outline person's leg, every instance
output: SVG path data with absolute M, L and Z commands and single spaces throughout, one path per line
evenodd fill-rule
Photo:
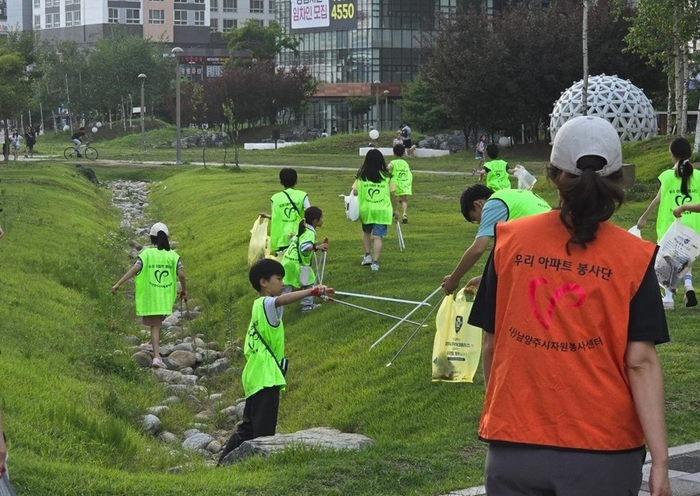
M 77 155 L 80 156 L 80 152 L 79 148 L 81 144 L 81 141 L 77 139 L 73 139 L 72 141 L 74 144 L 74 150 Z
M 696 294 L 694 290 L 692 273 L 690 271 L 685 275 L 684 282 L 685 295 L 684 300 L 686 307 L 692 307 L 697 306 L 698 303 Z
M 362 238 L 363 244 L 364 254 L 362 262 L 362 266 L 369 266 L 372 262 L 372 258 L 370 254 L 371 242 L 371 235 L 373 224 L 362 224 L 362 228 L 363 234 Z
M 388 230 L 388 226 L 386 225 L 375 224 L 372 230 L 373 240 L 373 248 L 371 269 L 375 271 L 379 270 L 379 259 L 381 254 L 382 246 L 382 241 L 383 237 L 387 235 Z
M 218 463 L 220 465 L 227 454 L 234 450 L 244 442 L 253 438 L 254 436 L 253 424 L 251 419 L 255 414 L 254 410 L 257 405 L 255 399 L 262 391 L 259 392 L 247 398 L 245 403 L 242 421 L 238 426 L 227 442 L 219 458 Z
M 407 223 L 407 197 L 406 195 L 402 195 L 398 197 L 398 200 L 402 207 L 402 211 L 403 223 Z

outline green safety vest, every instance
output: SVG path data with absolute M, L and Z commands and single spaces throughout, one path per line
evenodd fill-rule
M 298 231 L 298 226 L 304 214 L 304 199 L 308 196 L 304 191 L 288 188 L 271 196 L 270 246 L 271 250 L 274 252 L 289 246 L 291 236 Z
M 360 216 L 361 224 L 368 224 L 391 225 L 393 217 L 393 210 L 391 202 L 390 190 L 391 176 L 383 176 L 381 182 L 375 183 L 371 181 L 358 178 L 357 182 Z
M 503 202 L 508 210 L 508 220 L 512 220 L 549 211 L 552 210 L 550 206 L 544 199 L 528 190 L 514 189 L 504 189 L 496 192 L 490 197 L 488 201 L 499 200 Z
M 391 161 L 392 169 L 392 179 L 394 180 L 396 188 L 395 193 L 397 195 L 412 195 L 412 174 L 408 163 L 403 159 L 399 158 Z
M 285 252 L 281 262 L 284 268 L 285 272 L 283 284 L 297 288 L 301 288 L 300 277 L 300 266 L 305 266 L 310 267 L 313 251 L 305 254 L 299 250 L 300 246 L 307 242 L 315 243 L 316 237 L 315 232 L 308 228 L 299 236 L 295 236 L 292 241 L 289 247 Z M 315 281 L 315 275 L 312 269 L 310 277 L 310 281 Z
M 504 189 L 510 189 L 511 185 L 507 170 L 507 164 L 504 160 L 496 159 L 485 164 L 484 167 L 488 172 L 486 176 L 486 186 L 494 191 L 498 191 Z
M 282 321 L 275 327 L 269 324 L 265 312 L 263 303 L 266 297 L 259 297 L 254 301 L 251 314 L 251 318 L 244 342 L 244 354 L 246 358 L 246 363 L 242 375 L 242 384 L 246 399 L 264 388 L 280 386 L 283 391 L 286 385 L 286 381 L 277 364 L 284 358 L 284 327 Z M 253 330 L 256 329 L 274 353 L 274 358 Z
M 658 178 L 661 184 L 660 189 L 660 201 L 658 209 L 656 226 L 657 234 L 657 241 L 660 241 L 668 229 L 675 220 L 672 212 L 675 208 L 684 204 L 691 204 L 700 203 L 700 192 L 698 188 L 700 180 L 699 173 L 694 171 L 688 182 L 688 195 L 684 196 L 681 192 L 681 178 L 676 176 L 675 170 L 671 169 L 660 174 Z M 685 211 L 681 217 L 681 223 L 691 228 L 700 234 L 700 214 Z
M 173 250 L 159 250 L 154 247 L 144 249 L 138 256 L 142 263 L 141 271 L 135 276 L 135 304 L 137 316 L 170 315 L 177 296 L 177 267 L 180 256 Z

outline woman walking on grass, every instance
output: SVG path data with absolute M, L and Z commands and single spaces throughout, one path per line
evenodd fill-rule
M 182 263 L 178 254 L 170 248 L 168 236 L 168 229 L 164 223 L 155 223 L 150 230 L 150 237 L 154 247 L 146 248 L 140 253 L 135 263 L 110 290 L 115 295 L 119 287 L 126 281 L 135 276 L 135 299 L 136 315 L 143 318 L 143 325 L 150 327 L 151 339 L 150 343 L 154 357 L 151 366 L 159 368 L 167 368 L 160 355 L 159 348 L 159 334 L 162 323 L 166 316 L 170 315 L 177 297 L 177 279 L 181 285 L 180 298 L 187 301 L 186 280 Z

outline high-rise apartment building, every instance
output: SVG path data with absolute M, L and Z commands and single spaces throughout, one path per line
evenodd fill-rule
M 275 20 L 276 4 L 280 1 L 270 0 L 209 0 L 209 4 L 211 19 L 210 27 L 212 32 L 224 32 L 234 28 L 240 27 L 249 19 L 253 19 L 261 25 L 268 26 L 270 22 Z

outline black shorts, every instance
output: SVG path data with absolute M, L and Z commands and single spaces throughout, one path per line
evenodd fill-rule
M 407 150 L 412 147 L 412 142 L 409 138 L 408 140 L 403 140 L 403 144 L 406 150 L 407 148 Z

